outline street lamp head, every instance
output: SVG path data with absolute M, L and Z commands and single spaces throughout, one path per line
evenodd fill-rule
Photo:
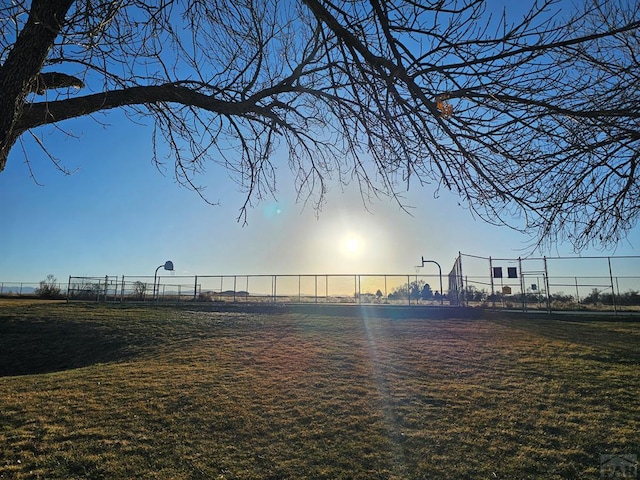
M 166 261 L 164 265 L 164 269 L 169 271 L 173 271 L 174 270 L 174 266 L 172 261 Z

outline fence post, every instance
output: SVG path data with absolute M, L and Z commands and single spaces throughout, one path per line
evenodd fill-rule
M 233 286 L 234 284 L 233 291 L 233 303 L 236 303 L 237 282 L 237 277 L 238 276 L 234 275 L 234 281 Z M 221 294 L 222 292 L 222 281 L 221 283 Z
M 114 284 L 114 300 L 113 298 L 114 303 L 117 302 L 118 292 L 118 287 L 119 285 L 118 278 L 117 275 Z
M 522 262 L 521 257 L 518 257 L 518 264 L 520 280 L 521 293 L 522 301 L 522 305 L 523 311 L 526 311 L 526 300 L 527 302 L 525 290 L 526 286 L 525 287 L 525 282 L 522 271 Z
M 551 300 L 550 285 L 548 271 L 547 260 L 546 256 L 543 256 L 544 272 L 544 279 L 546 292 L 547 306 L 547 310 L 550 315 L 551 312 Z
M 327 274 L 325 274 L 325 302 L 323 303 L 330 303 L 329 298 L 328 291 L 329 279 L 329 275 Z
M 198 277 L 199 276 L 195 275 L 194 284 L 194 292 L 193 297 L 194 303 L 197 299 L 197 293 Z
M 616 296 L 613 281 L 612 269 L 611 264 L 610 257 L 607 257 L 608 265 L 609 269 L 609 273 L 611 285 L 612 297 L 612 301 L 614 309 L 614 315 L 617 315 L 617 304 L 615 296 Z
M 460 289 L 460 293 L 457 305 L 460 306 L 460 305 L 469 306 L 467 301 L 468 297 L 468 293 L 466 290 L 468 287 L 468 278 L 464 277 L 463 276 L 462 254 L 459 250 L 458 255 L 458 272 L 456 272 L 459 276 L 460 280 L 459 285 Z
M 70 294 L 71 278 L 73 277 L 69 276 L 68 282 L 67 293 L 67 299 L 66 297 L 67 303 L 68 303 L 70 299 Z
M 384 278 L 384 290 L 385 288 L 384 294 L 386 301 L 387 304 L 388 302 L 388 297 L 387 280 L 387 276 L 385 273 Z
M 491 291 L 492 303 L 494 309 L 496 308 L 495 297 L 494 278 L 492 261 L 492 257 L 490 255 L 489 259 L 489 263 Z

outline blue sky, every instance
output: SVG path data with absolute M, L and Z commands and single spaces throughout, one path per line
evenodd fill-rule
M 121 113 L 113 112 L 104 118 L 110 126 L 99 125 L 90 119 L 77 119 L 60 125 L 78 138 L 66 138 L 50 128 L 42 130 L 54 153 L 73 174 L 67 176 L 54 169 L 50 161 L 34 150 L 31 167 L 40 186 L 31 178 L 18 145 L 11 154 L 5 170 L 0 175 L 0 201 L 3 206 L 5 227 L 0 243 L 0 282 L 36 282 L 51 273 L 64 282 L 71 275 L 152 275 L 156 267 L 172 259 L 178 275 L 276 274 L 303 273 L 413 273 L 422 256 L 438 261 L 447 272 L 459 252 L 494 257 L 515 257 L 529 253 L 530 238 L 508 229 L 486 224 L 458 205 L 456 197 L 445 192 L 435 199 L 431 188 L 411 189 L 407 194 L 407 203 L 413 206 L 410 215 L 385 198 L 364 208 L 356 189 L 344 192 L 336 185 L 328 192 L 327 201 L 319 215 L 310 207 L 297 204 L 284 157 L 280 173 L 278 201 L 265 201 L 251 209 L 245 227 L 236 220 L 244 197 L 224 171 L 213 167 L 202 179 L 209 197 L 222 203 L 218 206 L 207 205 L 195 193 L 177 185 L 172 176 L 172 164 L 163 175 L 151 162 L 151 128 L 130 123 Z M 636 255 L 640 232 L 637 228 L 625 243 L 618 246 L 616 254 Z M 572 253 L 570 245 L 561 245 L 545 254 L 564 255 Z M 599 250 L 584 253 L 603 254 Z
M 172 259 L 178 275 L 373 273 L 413 273 L 422 256 L 438 261 L 447 273 L 459 251 L 480 256 L 515 257 L 531 253 L 531 239 L 508 228 L 488 225 L 458 205 L 458 198 L 444 191 L 435 199 L 433 188 L 414 185 L 405 198 L 412 215 L 402 211 L 394 201 L 382 199 L 365 208 L 355 187 L 344 191 L 334 184 L 319 215 L 313 209 L 297 202 L 286 158 L 278 158 L 278 200 L 265 200 L 249 211 L 246 226 L 236 220 L 245 198 L 225 171 L 213 165 L 201 179 L 209 199 L 221 201 L 219 206 L 206 205 L 198 195 L 176 184 L 171 163 L 163 174 L 152 163 L 151 127 L 132 123 L 120 111 L 98 116 L 100 124 L 89 118 L 67 121 L 57 126 L 72 134 L 71 138 L 51 126 L 38 131 L 53 153 L 73 175 L 62 175 L 30 140 L 24 143 L 37 184 L 24 161 L 20 144 L 15 145 L 4 171 L 0 173 L 0 197 L 5 225 L 0 240 L 0 282 L 36 282 L 53 273 L 63 283 L 71 275 L 152 275 L 158 265 Z M 640 229 L 636 228 L 625 242 L 612 251 L 589 250 L 581 254 L 639 255 Z M 534 255 L 572 255 L 571 245 L 559 245 Z

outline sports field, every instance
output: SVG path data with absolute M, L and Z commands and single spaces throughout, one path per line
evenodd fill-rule
M 332 315 L 322 312 L 253 311 L 219 312 L 166 307 L 134 307 L 34 302 L 0 301 L 0 478 L 25 479 L 555 479 L 601 478 L 600 463 L 602 454 L 640 455 L 640 321 L 622 318 L 487 314 L 482 318 L 424 318 L 407 318 Z

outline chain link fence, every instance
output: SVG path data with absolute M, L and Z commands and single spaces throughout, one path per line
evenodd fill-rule
M 459 253 L 448 276 L 449 296 L 452 303 L 467 306 L 489 306 L 495 308 L 504 308 L 560 310 L 572 309 L 625 310 L 640 310 L 640 256 L 619 256 L 498 258 L 477 256 Z
M 443 279 L 441 273 L 426 275 L 416 266 L 416 273 L 401 274 L 209 275 L 102 276 L 98 277 L 70 276 L 67 283 L 54 285 L 54 290 L 69 301 L 122 302 L 154 302 L 177 303 L 191 302 L 232 303 L 294 303 L 424 305 L 444 305 L 532 310 L 604 310 L 619 311 L 640 310 L 640 256 L 541 257 L 495 258 L 459 253 L 448 276 L 444 291 L 440 291 Z M 43 282 L 0 282 L 0 296 L 36 296 Z
M 330 303 L 416 305 L 449 303 L 445 294 L 437 290 L 440 280 L 439 275 L 400 274 L 394 275 L 325 274 L 321 275 L 254 275 L 144 276 L 69 277 L 67 296 L 70 301 L 77 300 L 120 302 L 174 302 L 293 303 Z
M 40 294 L 41 286 L 41 282 L 0 282 L 0 296 L 5 297 L 28 297 L 37 296 Z M 61 297 L 66 297 L 67 284 L 65 283 L 56 282 L 52 284 L 48 284 L 49 289 L 58 292 Z

